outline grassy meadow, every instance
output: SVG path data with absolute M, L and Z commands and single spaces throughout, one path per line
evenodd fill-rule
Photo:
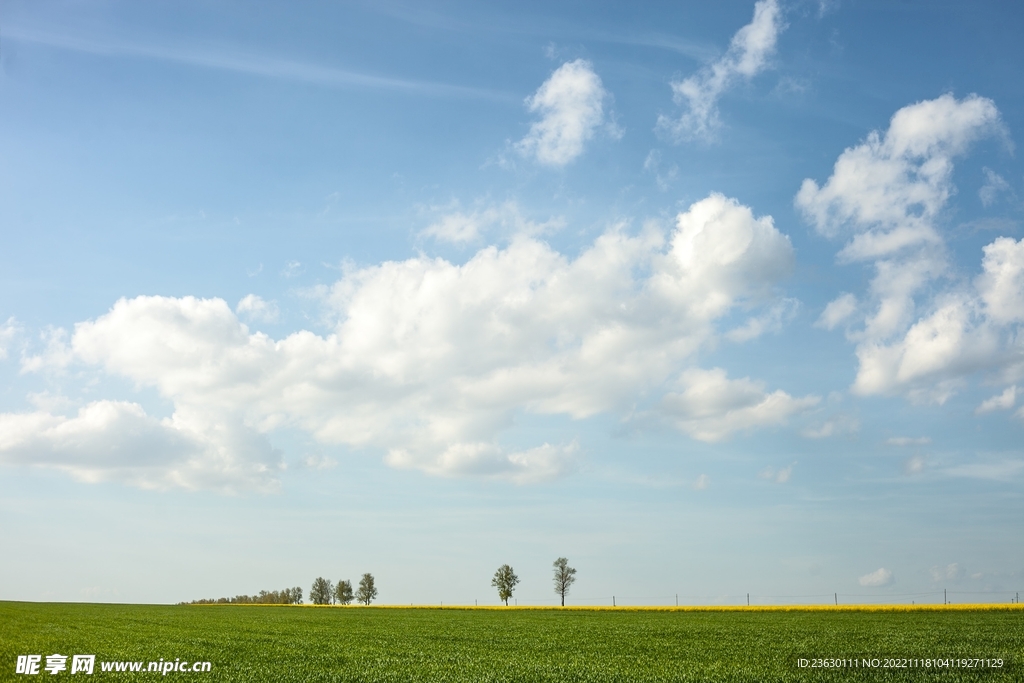
M 96 654 L 96 673 L 82 680 L 173 680 L 287 682 L 350 681 L 508 681 L 630 681 L 1010 681 L 1024 681 L 1024 611 L 1020 607 L 936 609 L 529 609 L 266 606 L 160 606 L 0 602 L 0 680 L 59 680 L 73 675 L 69 671 L 32 677 L 14 674 L 18 654 L 57 654 Z M 829 657 L 1002 658 L 1007 662 L 1002 670 L 815 670 L 798 668 L 797 660 Z M 211 673 L 100 672 L 100 661 L 162 660 L 211 661 Z

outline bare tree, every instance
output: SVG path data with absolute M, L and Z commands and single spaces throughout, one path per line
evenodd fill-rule
M 331 581 L 319 576 L 313 583 L 310 593 L 310 600 L 317 605 L 325 605 L 331 603 L 333 596 L 333 587 Z
M 498 589 L 499 599 L 503 601 L 508 607 L 508 600 L 512 595 L 516 585 L 519 583 L 519 579 L 515 574 L 511 566 L 507 564 L 504 564 L 498 568 L 492 580 L 492 585 Z
M 347 605 L 351 604 L 354 598 L 353 590 L 351 582 L 347 580 L 339 580 L 336 585 L 335 590 L 335 597 L 338 604 Z
M 378 593 L 374 581 L 374 577 L 369 573 L 364 573 L 360 581 L 359 588 L 356 597 L 358 601 L 368 606 L 372 600 L 376 598 Z
M 568 566 L 567 558 L 561 557 L 553 562 L 554 572 L 554 587 L 556 594 L 560 595 L 561 599 L 561 606 L 565 606 L 565 597 L 568 592 L 570 587 L 575 581 L 576 569 Z

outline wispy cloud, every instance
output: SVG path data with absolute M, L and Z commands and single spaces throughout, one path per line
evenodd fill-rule
M 3 325 L 0 325 L 0 360 L 6 359 L 8 355 L 8 350 L 16 336 L 20 333 L 21 328 L 14 317 L 10 317 Z
M 178 63 L 201 68 L 206 68 L 268 78 L 334 87 L 378 89 L 441 97 L 477 98 L 510 101 L 519 99 L 512 94 L 490 89 L 471 87 L 424 80 L 408 79 L 360 72 L 341 68 L 310 63 L 226 47 L 205 47 L 135 42 L 112 38 L 98 38 L 55 33 L 14 26 L 5 28 L 5 39 L 40 44 L 59 49 L 105 56 L 124 56 Z
M 819 425 L 807 427 L 801 431 L 801 435 L 806 438 L 817 439 L 827 438 L 835 436 L 855 434 L 860 430 L 860 422 L 857 418 L 843 414 L 838 414 L 831 417 Z
M 982 414 L 998 410 L 1008 410 L 1014 407 L 1016 399 L 1017 387 L 1014 385 L 1007 388 L 1000 394 L 992 397 L 982 402 L 975 411 L 975 414 Z
M 783 29 L 780 6 L 776 0 L 760 0 L 755 6 L 753 19 L 733 36 L 728 51 L 720 58 L 694 75 L 681 81 L 672 81 L 671 86 L 676 103 L 686 105 L 687 109 L 678 119 L 661 115 L 658 120 L 658 128 L 664 130 L 675 140 L 694 138 L 709 139 L 713 137 L 719 123 L 717 103 L 722 94 L 739 78 L 751 78 L 767 67 L 769 58 L 774 51 L 778 35 Z
M 1001 176 L 990 169 L 986 167 L 982 169 L 987 179 L 979 191 L 979 197 L 985 207 L 991 206 L 1002 192 L 1011 192 L 1010 184 Z
M 240 316 L 244 317 L 256 322 L 260 322 L 273 323 L 277 321 L 279 316 L 279 309 L 275 302 L 269 302 L 254 294 L 249 294 L 241 299 L 236 308 L 236 313 Z
M 794 462 L 785 467 L 777 469 L 773 467 L 769 466 L 763 469 L 758 475 L 758 477 L 779 484 L 783 484 L 788 483 L 792 475 L 792 470 L 796 463 Z
M 862 576 L 858 579 L 858 583 L 862 586 L 867 587 L 880 587 L 890 585 L 893 581 L 893 573 L 889 570 L 882 567 L 877 570 L 869 573 Z
M 907 446 L 921 446 L 930 444 L 932 440 L 928 437 L 913 437 L 900 436 L 887 439 L 886 444 L 891 445 L 904 447 Z
M 521 208 L 517 202 L 510 200 L 498 205 L 492 205 L 469 211 L 458 210 L 458 204 L 454 203 L 447 211 L 425 229 L 422 234 L 442 241 L 459 244 L 476 241 L 493 228 L 502 228 L 512 235 L 525 235 L 534 236 L 557 231 L 565 226 L 565 220 L 557 216 L 543 222 L 532 221 L 525 217 Z
M 945 473 L 951 476 L 958 477 L 998 481 L 1008 481 L 1016 479 L 1024 473 L 1024 460 L 1016 459 L 1004 459 L 1000 461 L 994 461 L 962 464 L 946 469 Z

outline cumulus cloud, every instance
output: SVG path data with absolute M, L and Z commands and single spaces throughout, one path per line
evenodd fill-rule
M 738 431 L 782 424 L 791 416 L 814 406 L 821 400 L 817 396 L 795 398 L 780 390 L 768 393 L 762 383 L 745 378 L 734 380 L 728 379 L 724 370 L 716 368 L 709 370 L 690 370 L 683 373 L 678 383 L 677 391 L 667 393 L 662 400 L 662 411 L 678 429 L 701 441 L 717 442 Z
M 658 128 L 665 131 L 676 140 L 696 138 L 707 139 L 712 137 L 719 126 L 718 101 L 724 92 L 740 79 L 750 79 L 768 66 L 768 60 L 774 52 L 778 36 L 783 29 L 780 6 L 776 0 L 761 0 L 755 4 L 753 20 L 735 34 L 726 53 L 716 61 L 689 78 L 671 83 L 674 101 L 686 107 L 686 111 L 678 118 L 661 115 L 658 120 Z
M 447 212 L 428 226 L 421 234 L 438 240 L 458 244 L 475 242 L 494 229 L 500 228 L 510 235 L 541 235 L 559 230 L 565 225 L 564 219 L 555 216 L 544 222 L 531 221 L 525 217 L 518 203 L 510 200 L 501 204 L 488 206 L 467 212 L 456 210 Z
M 863 300 L 847 292 L 829 304 L 817 324 L 828 329 L 847 323 L 847 335 L 855 344 L 859 366 L 853 389 L 857 394 L 902 394 L 915 401 L 941 403 L 959 389 L 966 377 L 981 370 L 1006 370 L 1019 363 L 1022 351 L 1019 324 L 1024 321 L 1024 243 L 1003 236 L 983 248 L 982 273 L 970 286 L 935 287 L 936 280 L 953 276 L 938 220 L 955 190 L 951 180 L 955 159 L 965 154 L 976 140 L 1003 132 L 999 111 L 992 101 L 973 94 L 959 101 L 950 94 L 908 106 L 896 112 L 886 133 L 872 132 L 866 141 L 841 153 L 829 180 L 822 186 L 810 179 L 805 180 L 794 202 L 811 224 L 823 235 L 847 240 L 838 257 L 841 263 L 871 263 L 876 273 Z
M 255 322 L 259 322 L 272 323 L 277 321 L 279 314 L 279 310 L 275 302 L 267 302 L 257 295 L 249 294 L 240 300 L 236 308 L 236 313 L 240 316 Z
M 279 457 L 262 438 L 245 429 L 189 409 L 179 409 L 172 418 L 160 420 L 147 415 L 139 404 L 114 401 L 96 401 L 80 408 L 76 416 L 67 417 L 43 411 L 17 414 L 0 414 L 0 452 L 4 461 L 62 470 L 83 481 L 121 480 L 144 488 L 186 487 L 231 490 L 242 488 L 270 489 L 275 486 L 274 474 L 279 465 Z
M 604 104 L 609 95 L 589 61 L 578 59 L 564 64 L 556 70 L 526 102 L 529 112 L 540 115 L 540 120 L 534 123 L 525 137 L 516 144 L 516 149 L 525 156 L 531 157 L 542 164 L 552 166 L 565 166 L 581 155 L 587 142 L 594 137 L 597 130 L 605 121 Z
M 324 294 L 323 303 L 335 325 L 325 335 L 303 330 L 278 339 L 250 330 L 224 300 L 146 296 L 119 300 L 107 314 L 76 325 L 72 334 L 57 335 L 56 351 L 28 359 L 28 370 L 77 364 L 81 373 L 98 370 L 154 391 L 174 408 L 169 418 L 148 417 L 137 404 L 117 408 L 117 418 L 82 441 L 99 444 L 142 433 L 161 446 L 150 448 L 167 472 L 133 474 L 130 480 L 200 486 L 230 475 L 249 487 L 273 480 L 281 459 L 266 441 L 278 428 L 299 429 L 320 443 L 380 451 L 390 465 L 445 476 L 473 475 L 527 483 L 571 472 L 580 457 L 576 443 L 548 443 L 526 448 L 506 448 L 500 437 L 520 412 L 583 418 L 602 413 L 629 416 L 643 400 L 656 405 L 684 432 L 712 442 L 737 431 L 777 424 L 817 401 L 816 397 L 795 398 L 748 378 L 729 380 L 724 370 L 694 370 L 695 353 L 715 342 L 724 319 L 735 311 L 777 305 L 777 284 L 793 267 L 793 248 L 768 217 L 758 217 L 738 202 L 715 193 L 681 213 L 669 235 L 652 224 L 635 235 L 613 227 L 572 259 L 532 236 L 519 234 L 504 247 L 484 247 L 462 265 L 424 256 L 350 270 Z M 53 425 L 76 419 L 38 412 L 4 415 L 0 427 L 0 459 L 22 461 L 35 448 L 46 454 L 38 464 L 58 465 L 73 458 L 80 476 L 114 477 L 100 446 L 86 448 L 58 438 L 32 445 L 11 436 L 39 419 Z
M 880 587 L 890 585 L 893 581 L 893 573 L 889 570 L 882 567 L 877 570 L 859 577 L 858 582 L 861 586 L 868 587 Z

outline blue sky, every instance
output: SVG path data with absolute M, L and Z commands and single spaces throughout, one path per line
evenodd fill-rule
M 565 555 L 579 571 L 571 602 L 739 602 L 749 592 L 761 602 L 936 600 L 946 588 L 959 600 L 1004 601 L 1024 583 L 1024 552 L 1016 541 L 1024 514 L 1024 174 L 1016 151 L 1024 128 L 1023 11 L 1002 3 L 781 2 L 675 3 L 241 3 L 8 2 L 0 10 L 0 492 L 2 599 L 174 602 L 375 574 L 383 603 L 497 603 L 489 576 L 504 562 L 520 573 L 520 603 L 553 604 L 550 562 Z

